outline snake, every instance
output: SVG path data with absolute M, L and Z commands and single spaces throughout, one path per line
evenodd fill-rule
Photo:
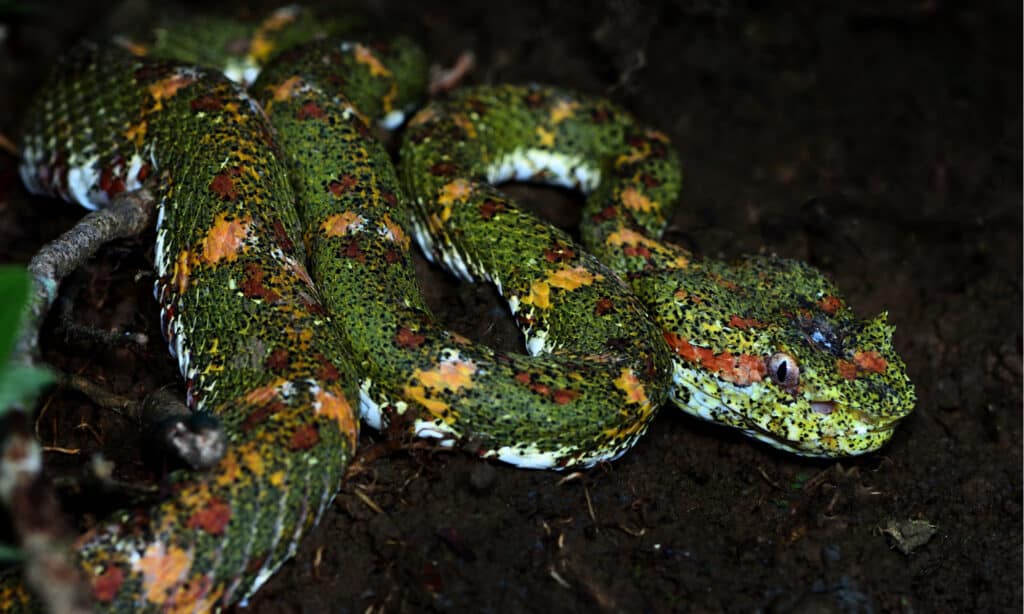
M 800 455 L 832 457 L 876 451 L 914 406 L 914 392 L 884 316 L 859 320 L 828 278 L 805 263 L 771 256 L 750 256 L 733 263 L 703 258 L 660 238 L 682 186 L 679 158 L 666 136 L 606 99 L 540 85 L 488 85 L 467 88 L 420 107 L 402 132 L 397 171 L 372 126 L 396 127 L 416 105 L 425 84 L 424 52 L 404 38 L 373 46 L 327 38 L 293 46 L 293 26 L 310 22 L 307 12 L 289 6 L 260 23 L 230 65 L 236 77 L 259 76 L 247 90 L 194 57 L 171 61 L 105 44 L 81 43 L 66 54 L 33 102 L 21 141 L 21 176 L 29 190 L 97 208 L 121 193 L 152 185 L 158 204 L 155 289 L 164 335 L 182 373 L 190 408 L 217 417 L 230 441 L 225 456 L 210 470 L 172 473 L 168 499 L 117 512 L 79 537 L 74 550 L 98 607 L 108 611 L 206 610 L 246 600 L 288 559 L 334 498 L 356 446 L 360 420 L 391 435 L 424 437 L 523 468 L 560 469 L 589 466 L 621 456 L 642 436 L 660 406 L 670 401 L 685 411 Z M 526 353 L 500 352 L 449 330 L 429 311 L 411 266 L 414 240 L 426 256 L 466 281 L 488 281 L 500 292 L 523 336 Z M 572 187 L 586 195 L 579 241 L 518 207 L 500 188 L 511 180 Z M 32 597 L 15 579 L 0 581 L 0 608 L 33 609 Z

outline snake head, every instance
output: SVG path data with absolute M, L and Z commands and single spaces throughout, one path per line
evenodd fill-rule
M 666 339 L 676 354 L 674 400 L 683 410 L 702 418 L 736 427 L 778 448 L 800 455 L 826 457 L 856 455 L 876 450 L 889 440 L 898 421 L 912 411 L 916 397 L 904 364 L 891 344 L 894 327 L 886 323 L 886 313 L 870 320 L 858 319 L 826 276 L 802 262 L 754 255 L 733 266 L 709 261 L 681 270 L 672 278 L 676 286 L 670 302 L 658 306 L 669 318 L 661 317 Z

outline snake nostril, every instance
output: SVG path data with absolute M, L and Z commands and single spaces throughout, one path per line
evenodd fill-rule
M 812 410 L 816 413 L 824 415 L 829 415 L 833 412 L 835 407 L 835 403 L 830 401 L 825 401 L 823 402 L 812 402 L 811 405 Z

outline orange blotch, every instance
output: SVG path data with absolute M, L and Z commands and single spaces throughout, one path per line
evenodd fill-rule
M 222 500 L 216 498 L 211 500 L 201 509 L 192 514 L 188 521 L 188 527 L 194 529 L 199 529 L 207 533 L 214 535 L 222 535 L 230 520 L 232 515 L 232 510 L 229 504 Z
M 857 367 L 853 362 L 841 359 L 836 360 L 836 368 L 839 375 L 843 378 L 850 381 L 854 380 L 857 375 Z
M 631 210 L 643 212 L 650 212 L 657 207 L 657 203 L 651 200 L 640 192 L 634 186 L 630 186 L 622 191 L 621 196 L 622 201 L 625 207 Z
M 447 207 L 456 202 L 468 200 L 473 192 L 472 185 L 467 181 L 463 179 L 457 179 L 443 186 L 438 197 L 438 203 Z M 446 213 L 443 217 L 443 221 L 447 221 L 450 214 L 450 210 L 446 209 Z
M 184 614 L 194 612 L 206 612 L 214 610 L 224 591 L 223 585 L 211 591 L 213 580 L 209 576 L 195 575 L 174 591 L 168 600 L 166 611 L 172 614 Z
M 625 393 L 627 404 L 642 404 L 647 403 L 646 393 L 642 384 L 632 370 L 628 368 L 623 368 L 618 378 L 614 382 L 615 386 Z
M 360 230 L 365 221 L 359 214 L 353 211 L 343 211 L 345 212 L 332 214 L 321 223 L 321 228 L 327 237 L 332 237 L 343 236 L 354 232 Z
M 148 86 L 147 90 L 156 103 L 154 110 L 159 110 L 162 106 L 162 101 L 169 99 L 175 95 L 179 90 L 191 84 L 196 80 L 196 76 L 181 74 L 175 74 L 160 80 Z
M 354 57 L 357 62 L 367 67 L 373 76 L 382 76 L 386 77 L 391 75 L 391 71 L 384 66 L 382 62 L 378 59 L 368 47 L 357 43 L 354 48 L 355 52 Z
M 400 327 L 394 338 L 394 339 L 397 346 L 410 349 L 419 347 L 424 343 L 426 338 L 423 334 L 415 332 L 410 329 L 404 327 Z
M 316 400 L 316 414 L 331 418 L 335 420 L 341 432 L 348 440 L 350 446 L 355 447 L 358 436 L 358 416 L 348 401 L 342 393 L 322 390 L 317 393 Z
M 831 314 L 835 314 L 842 308 L 843 304 L 842 300 L 838 296 L 830 295 L 821 299 L 818 304 L 821 309 L 827 313 Z
M 400 245 L 404 248 L 408 248 L 410 243 L 410 239 L 401 226 L 391 218 L 389 214 L 384 214 L 383 221 L 386 231 L 383 235 L 394 243 Z
M 132 563 L 134 572 L 143 574 L 143 587 L 145 599 L 150 603 L 161 605 L 168 601 L 169 593 L 185 576 L 193 563 L 193 555 L 176 546 L 167 547 L 161 542 L 149 544 L 142 557 Z
M 854 354 L 853 362 L 859 370 L 881 374 L 887 369 L 887 362 L 877 351 L 869 351 L 867 352 L 858 352 Z
M 416 379 L 426 387 L 433 390 L 456 391 L 462 388 L 469 388 L 473 387 L 472 376 L 478 371 L 475 363 L 471 361 L 452 360 L 442 362 L 434 369 L 425 371 L 417 369 L 412 377 Z
M 685 339 L 669 331 L 663 331 L 663 335 L 666 341 L 676 354 L 686 360 L 697 364 L 719 375 L 722 379 L 740 386 L 746 386 L 756 382 L 762 381 L 767 373 L 765 362 L 761 357 L 745 354 L 733 354 L 729 352 L 716 353 L 709 349 L 692 345 Z
M 303 86 L 303 82 L 301 78 L 297 76 L 292 76 L 276 86 L 267 86 L 272 92 L 272 100 L 280 102 L 290 99 Z
M 561 269 L 551 274 L 546 280 L 549 285 L 553 287 L 571 291 L 579 287 L 589 285 L 596 281 L 600 281 L 604 279 L 603 275 L 592 273 L 583 267 L 574 267 L 567 269 Z
M 754 318 L 742 318 L 736 315 L 732 315 L 729 321 L 729 325 L 732 327 L 741 329 L 756 328 L 764 327 L 764 323 Z
M 433 108 L 427 108 L 423 109 L 415 114 L 407 124 L 411 127 L 426 123 L 433 119 L 437 116 L 437 111 Z
M 236 259 L 250 228 L 252 221 L 251 215 L 240 218 L 229 219 L 228 213 L 220 213 L 202 243 L 202 256 L 204 261 L 210 264 L 214 264 L 224 259 L 230 262 Z

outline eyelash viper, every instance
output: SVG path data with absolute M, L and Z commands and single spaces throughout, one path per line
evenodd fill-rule
M 333 498 L 357 440 L 356 404 L 370 425 L 471 444 L 479 453 L 524 467 L 561 467 L 613 459 L 630 448 L 668 396 L 690 413 L 740 428 L 781 448 L 813 456 L 858 453 L 878 448 L 913 405 L 913 392 L 883 319 L 857 322 L 830 282 L 801 262 L 751 257 L 735 267 L 695 257 L 657 239 L 680 184 L 677 158 L 665 139 L 608 102 L 549 88 L 500 86 L 467 90 L 417 113 L 404 136 L 400 177 L 364 123 L 367 116 L 394 119 L 422 86 L 423 56 L 398 40 L 387 49 L 325 43 L 288 52 L 264 71 L 249 95 L 212 71 L 85 45 L 71 52 L 33 107 L 22 148 L 25 185 L 93 206 L 155 177 L 161 202 L 156 259 L 163 328 L 186 381 L 189 404 L 218 415 L 232 441 L 225 459 L 209 473 L 175 475 L 170 499 L 148 508 L 121 512 L 84 535 L 76 544 L 99 605 L 112 609 L 204 609 L 250 596 L 287 559 Z M 488 279 L 500 288 L 524 333 L 531 357 L 494 352 L 438 326 L 422 301 L 409 265 L 410 233 L 429 254 L 465 279 Z M 508 180 L 550 181 L 589 192 L 582 238 L 595 259 L 564 234 L 522 213 L 491 184 Z M 0 584 L 0 606 L 25 605 L 22 588 Z M 317 88 L 343 80 L 347 98 Z M 405 220 L 403 190 L 416 213 Z M 647 304 L 659 325 L 650 323 L 640 302 Z

